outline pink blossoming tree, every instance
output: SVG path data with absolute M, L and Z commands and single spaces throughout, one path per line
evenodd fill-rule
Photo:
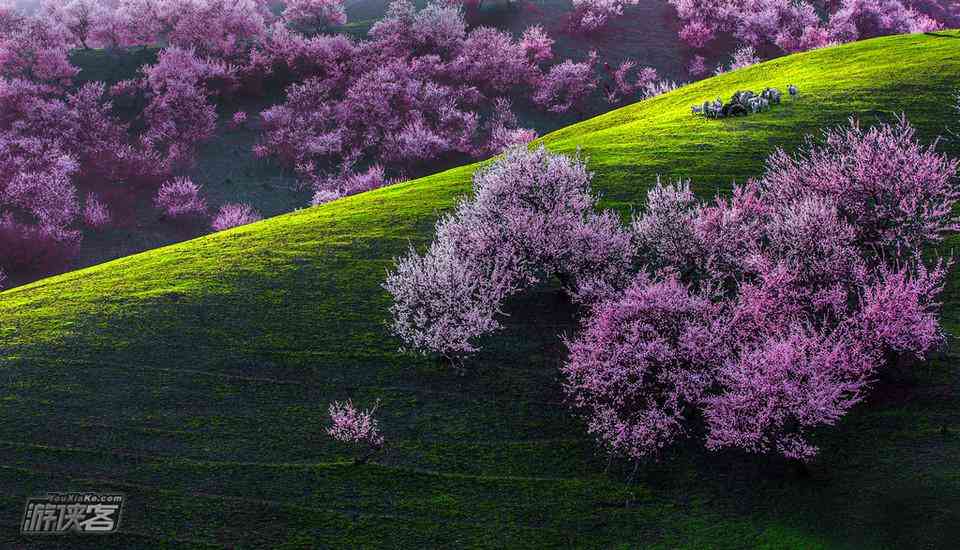
M 91 193 L 87 198 L 83 215 L 84 221 L 89 227 L 96 228 L 102 228 L 108 226 L 111 221 L 111 216 L 108 208 L 98 197 L 95 193 Z
M 342 25 L 346 23 L 347 19 L 343 0 L 286 0 L 283 16 L 287 21 L 315 28 L 322 28 L 330 24 Z
M 222 206 L 213 220 L 211 226 L 214 231 L 221 231 L 232 228 L 253 223 L 262 219 L 260 215 L 249 205 L 243 204 L 228 203 Z
M 156 207 L 161 210 L 170 218 L 180 218 L 188 216 L 200 216 L 205 214 L 207 210 L 206 202 L 200 193 L 200 187 L 188 178 L 177 178 L 163 184 L 156 195 L 155 202 Z
M 413 351 L 443 355 L 458 365 L 464 356 L 478 351 L 478 338 L 500 329 L 501 304 L 508 296 L 548 278 L 557 276 L 568 293 L 579 301 L 590 302 L 624 284 L 632 257 L 630 237 L 613 214 L 595 212 L 596 198 L 590 193 L 590 176 L 581 160 L 552 155 L 542 147 L 532 151 L 517 147 L 474 177 L 474 199 L 462 201 L 453 213 L 438 221 L 436 239 L 423 256 L 412 249 L 389 275 L 384 286 L 394 298 L 392 331 Z
M 379 422 L 374 416 L 379 406 L 379 400 L 370 410 L 361 410 L 356 408 L 351 400 L 344 402 L 332 402 L 329 407 L 329 414 L 331 418 L 331 425 L 326 429 L 326 433 L 334 440 L 351 446 L 356 451 L 355 464 L 364 464 L 383 448 L 385 440 L 379 429 Z

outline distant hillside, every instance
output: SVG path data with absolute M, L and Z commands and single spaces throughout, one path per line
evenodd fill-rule
M 557 41 L 554 48 L 556 59 L 572 58 L 579 61 L 592 49 L 599 51 L 601 62 L 609 62 L 614 68 L 628 56 L 642 65 L 655 67 L 662 78 L 678 81 L 691 80 L 685 69 L 692 52 L 677 39 L 675 12 L 664 0 L 659 0 L 627 9 L 640 24 L 618 19 L 607 31 L 586 36 L 573 36 L 566 31 L 565 22 L 570 12 L 570 0 L 546 0 L 542 2 L 509 4 L 504 1 L 486 1 L 481 11 L 469 18 L 472 25 L 487 25 L 511 31 L 518 36 L 530 25 L 542 25 Z M 228 121 L 234 112 L 245 110 L 253 121 L 261 111 L 284 100 L 283 89 L 273 90 L 265 97 L 239 97 L 219 106 L 220 122 L 217 134 L 201 148 L 199 164 L 190 174 L 214 209 L 227 202 L 249 203 L 265 216 L 274 216 L 308 206 L 312 193 L 302 188 L 294 176 L 281 170 L 275 163 L 254 158 L 252 148 L 261 135 L 256 123 L 242 129 L 232 128 Z M 145 198 L 133 224 L 123 224 L 103 230 L 87 231 L 76 267 L 83 267 L 199 236 L 208 231 L 208 223 L 184 224 L 164 220 L 160 212 Z M 135 77 L 139 66 L 155 62 L 156 50 L 135 48 L 129 52 L 111 53 L 100 50 L 74 51 L 71 61 L 81 69 L 80 80 L 114 82 Z M 525 97 L 513 98 L 522 126 L 535 128 L 543 134 L 583 119 L 587 114 L 604 112 L 612 108 L 598 93 L 583 114 L 571 113 L 559 115 L 534 108 Z M 381 0 L 359 0 L 348 4 L 348 25 L 342 30 L 359 38 L 385 13 L 387 1 Z M 712 64 L 727 60 L 708 56 Z

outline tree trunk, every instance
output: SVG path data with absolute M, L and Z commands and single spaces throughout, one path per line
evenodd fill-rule
M 811 472 L 806 462 L 799 460 L 791 460 L 788 464 L 788 470 L 792 476 L 798 479 L 809 479 L 811 476 Z

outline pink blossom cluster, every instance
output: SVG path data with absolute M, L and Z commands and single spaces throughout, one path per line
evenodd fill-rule
M 510 100 L 503 98 L 496 98 L 493 103 L 492 113 L 485 124 L 484 130 L 489 137 L 488 141 L 479 147 L 477 153 L 487 156 L 499 154 L 515 146 L 526 145 L 537 138 L 537 133 L 533 130 L 519 127 L 519 120 L 513 111 Z
M 624 6 L 638 4 L 640 0 L 573 0 L 573 11 L 570 16 L 570 26 L 573 30 L 581 32 L 589 32 L 596 31 L 604 27 L 610 20 L 622 15 Z
M 246 112 L 242 111 L 237 111 L 231 118 L 231 126 L 238 129 L 244 127 L 248 120 L 248 116 Z
M 499 30 L 482 26 L 468 29 L 462 12 L 455 6 L 431 3 L 419 10 L 406 0 L 391 2 L 385 17 L 373 25 L 366 40 L 352 40 L 343 35 L 306 37 L 285 27 L 273 27 L 251 54 L 251 60 L 265 75 L 282 73 L 292 80 L 286 102 L 262 112 L 264 135 L 256 154 L 273 157 L 308 180 L 323 198 L 341 195 L 329 185 L 355 171 L 357 166 L 379 164 L 390 179 L 421 173 L 427 162 L 485 157 L 536 137 L 533 131 L 520 128 L 506 96 L 526 91 L 538 107 L 559 113 L 579 108 L 596 88 L 595 55 L 582 62 L 565 61 L 548 68 L 554 42 L 538 25 L 527 29 L 519 39 Z
M 350 445 L 358 449 L 360 453 L 356 459 L 356 463 L 364 463 L 376 452 L 384 446 L 384 439 L 379 429 L 379 422 L 374 416 L 379 405 L 379 401 L 372 409 L 362 410 L 356 408 L 351 400 L 344 402 L 334 402 L 329 405 L 329 414 L 331 418 L 331 424 L 325 432 L 336 441 Z
M 117 96 L 144 96 L 146 105 L 141 114 L 145 128 L 139 139 L 142 148 L 157 160 L 157 169 L 164 174 L 180 172 L 192 165 L 199 145 L 211 137 L 216 130 L 217 114 L 212 99 L 230 95 L 239 86 L 236 67 L 218 59 L 202 57 L 196 51 L 172 46 L 160 51 L 156 64 L 141 68 L 142 77 L 136 80 L 121 82 L 111 90 Z
M 253 223 L 262 219 L 260 215 L 250 206 L 245 204 L 229 203 L 222 206 L 212 221 L 211 226 L 214 231 L 221 231 L 232 228 Z
M 701 371 L 684 367 L 701 352 L 700 327 L 702 320 L 715 317 L 718 308 L 709 299 L 695 294 L 674 275 L 655 280 L 641 273 L 623 293 L 602 303 L 593 313 L 579 336 L 568 344 L 570 356 L 562 370 L 566 393 L 572 404 L 586 413 L 587 429 L 612 453 L 637 459 L 666 447 L 687 432 L 686 420 L 711 383 L 710 369 L 702 366 Z
M 703 49 L 720 36 L 731 36 L 743 46 L 750 46 L 760 51 L 779 50 L 785 52 L 797 52 L 839 43 L 885 35 L 928 31 L 960 25 L 960 6 L 950 0 L 841 0 L 824 2 L 769 0 L 670 0 L 682 23 L 678 37 L 694 49 Z M 575 0 L 570 22 L 574 29 L 587 32 L 600 30 L 613 19 L 624 16 L 624 6 L 636 4 L 634 0 Z
M 203 55 L 213 55 L 224 58 L 242 54 L 252 41 L 263 32 L 267 24 L 273 20 L 269 0 L 44 0 L 40 14 L 48 21 L 55 23 L 73 45 L 84 48 L 95 47 L 118 48 L 143 45 L 162 44 L 195 49 Z
M 88 195 L 84 209 L 83 218 L 86 225 L 92 228 L 102 228 L 107 226 L 111 223 L 112 219 L 109 209 L 99 198 L 95 192 Z
M 323 204 L 343 197 L 375 189 L 394 182 L 388 179 L 382 166 L 376 163 L 363 171 L 349 172 L 332 177 L 325 181 L 315 193 L 312 201 L 313 205 Z
M 155 199 L 155 205 L 167 215 L 172 218 L 184 216 L 196 216 L 205 214 L 207 209 L 206 201 L 200 193 L 200 186 L 196 185 L 190 178 L 180 177 L 164 183 L 159 189 Z
M 944 235 L 958 230 L 957 220 L 952 211 L 953 205 L 960 197 L 955 180 L 957 161 L 936 153 L 934 145 L 922 146 L 916 138 L 916 131 L 902 116 L 896 124 L 878 126 L 864 130 L 853 120 L 849 126 L 825 131 L 821 143 L 811 142 L 793 158 L 780 149 L 769 158 L 763 186 L 780 201 L 795 201 L 806 194 L 835 201 L 854 228 L 856 241 L 874 257 L 898 260 L 911 259 L 927 243 L 940 241 Z
M 346 23 L 347 17 L 343 0 L 286 0 L 283 17 L 288 21 L 309 26 L 313 28 L 321 28 L 330 25 L 342 25 Z
M 718 75 L 730 71 L 746 68 L 761 62 L 753 47 L 748 45 L 740 48 L 735 51 L 732 56 L 732 60 L 729 66 L 718 65 L 715 69 L 714 74 Z
M 694 48 L 703 48 L 721 34 L 733 35 L 741 44 L 761 48 L 774 46 L 785 52 L 802 51 L 831 44 L 891 34 L 928 31 L 960 22 L 960 10 L 949 1 L 939 0 L 904 1 L 900 0 L 846 0 L 825 3 L 819 9 L 825 13 L 826 20 L 822 21 L 815 5 L 805 1 L 795 2 L 783 2 L 779 0 L 728 0 L 721 2 L 702 0 L 670 0 L 684 24 L 680 32 L 680 38 Z
M 244 55 L 252 43 L 258 40 L 272 23 L 282 21 L 309 31 L 347 23 L 343 0 L 285 0 L 278 18 L 271 8 L 278 3 L 271 0 L 42 0 L 38 14 L 65 36 L 70 45 L 85 48 L 94 47 L 117 48 L 156 44 L 161 44 L 194 49 L 202 55 L 236 60 Z
M 70 64 L 68 57 L 70 48 L 63 35 L 55 25 L 46 19 L 23 16 L 12 10 L 0 11 L 0 73 L 6 78 L 26 81 L 51 87 L 63 87 L 69 85 L 79 71 Z
M 568 293 L 579 301 L 590 302 L 620 285 L 632 261 L 631 238 L 613 214 L 595 212 L 596 198 L 590 192 L 590 176 L 581 160 L 550 154 L 542 146 L 537 149 L 516 148 L 474 177 L 474 198 L 461 201 L 454 212 L 438 221 L 436 239 L 423 255 L 412 249 L 389 275 L 383 287 L 394 297 L 392 330 L 412 351 L 441 354 L 454 362 L 479 349 L 478 338 L 500 329 L 501 304 L 507 297 L 551 277 L 558 277 Z
M 0 143 L 5 150 L 0 213 L 5 217 L 6 269 L 16 271 L 70 256 L 80 241 L 79 222 L 93 229 L 126 222 L 135 212 L 131 198 L 150 197 L 172 220 L 207 211 L 197 188 L 183 176 L 194 163 L 199 146 L 214 134 L 218 121 L 215 103 L 238 92 L 256 94 L 267 81 L 290 85 L 287 102 L 263 112 L 264 139 L 254 152 L 275 157 L 314 184 L 316 204 L 369 189 L 417 171 L 436 160 L 488 156 L 536 138 L 535 132 L 520 127 L 506 95 L 525 87 L 544 109 L 560 112 L 578 107 L 596 87 L 592 70 L 594 58 L 548 70 L 553 41 L 539 25 L 529 28 L 518 38 L 485 26 L 468 30 L 460 9 L 433 3 L 418 11 L 410 2 L 394 2 L 366 40 L 310 33 L 316 29 L 344 22 L 342 1 L 334 0 L 287 1 L 277 16 L 268 0 L 45 0 L 37 13 L 29 16 L 7 8 L 0 10 L 0 67 L 8 116 Z M 136 112 L 133 124 L 120 123 L 100 84 L 89 84 L 65 97 L 77 73 L 67 57 L 71 47 L 124 48 L 162 45 L 156 63 L 143 67 L 138 77 L 110 88 L 115 101 Z M 212 225 L 225 228 L 255 218 L 243 205 L 230 205 Z M 43 251 L 60 242 L 63 254 L 37 253 L 37 262 L 29 262 L 30 250 Z M 244 112 L 230 121 L 236 128 L 246 123 Z
M 46 274 L 62 267 L 71 259 L 82 237 L 75 225 L 82 214 L 77 186 L 115 180 L 124 176 L 135 163 L 137 153 L 125 144 L 126 127 L 112 118 L 110 103 L 105 99 L 103 84 L 91 83 L 66 91 L 64 85 L 70 83 L 75 71 L 66 71 L 66 47 L 52 38 L 42 21 L 33 21 L 0 37 L 0 49 L 11 47 L 16 55 L 9 56 L 0 51 L 0 216 L 3 220 L 0 236 L 0 267 L 11 274 Z
M 593 76 L 597 55 L 596 51 L 592 51 L 584 62 L 574 62 L 568 59 L 561 63 L 553 66 L 541 81 L 532 98 L 535 103 L 552 112 L 562 113 L 582 105 L 583 101 L 596 89 L 597 84 Z
M 700 55 L 695 55 L 688 64 L 687 71 L 692 77 L 702 77 L 708 73 L 704 57 Z
M 636 61 L 628 58 L 620 63 L 616 70 L 612 70 L 609 64 L 604 63 L 603 69 L 609 80 L 601 84 L 606 100 L 611 104 L 615 105 L 630 100 L 651 98 L 678 88 L 681 84 L 671 80 L 659 79 L 656 69 L 649 67 L 640 67 Z
M 609 103 L 616 104 L 633 97 L 638 94 L 643 95 L 645 91 L 651 87 L 657 78 L 657 70 L 650 67 L 639 67 L 636 61 L 627 58 L 615 70 L 611 70 L 610 64 L 604 63 L 604 69 L 609 81 L 602 84 L 604 95 Z
M 730 447 L 808 461 L 818 450 L 809 439 L 814 428 L 833 425 L 863 398 L 880 369 L 898 354 L 920 358 L 943 342 L 938 299 L 950 264 L 924 261 L 923 250 L 957 228 L 952 209 L 958 199 L 957 162 L 918 144 L 908 122 L 862 130 L 857 124 L 826 131 L 822 142 L 811 142 L 795 157 L 780 151 L 771 157 L 763 179 L 736 187 L 732 197 L 702 204 L 684 184 L 658 184 L 650 191 L 647 208 L 632 223 L 640 259 L 646 266 L 626 291 L 594 308 L 579 335 L 568 343 L 571 357 L 563 368 L 567 395 L 585 416 L 590 432 L 612 453 L 635 459 L 648 458 L 699 427 L 691 419 L 703 418 L 706 446 L 713 450 Z
M 76 255 L 80 241 L 80 235 L 78 231 L 50 225 L 44 225 L 18 221 L 12 212 L 5 212 L 0 217 L 0 256 L 3 262 L 3 271 L 19 275 L 42 275 L 53 272 L 65 265 Z

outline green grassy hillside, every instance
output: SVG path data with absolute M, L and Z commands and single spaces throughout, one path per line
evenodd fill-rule
M 735 454 L 708 455 L 692 446 L 641 470 L 631 486 L 621 465 L 609 467 L 558 399 L 557 366 L 564 356 L 558 335 L 573 328 L 574 311 L 548 286 L 509 303 L 507 329 L 492 339 L 467 376 L 455 376 L 435 361 L 401 355 L 385 327 L 388 298 L 379 286 L 394 257 L 431 239 L 436 217 L 469 189 L 470 166 L 41 281 L 0 294 L 0 546 L 65 543 L 62 539 L 20 540 L 16 531 L 26 496 L 50 491 L 115 489 L 129 495 L 122 535 L 71 542 L 102 546 L 266 546 L 511 547 L 550 546 L 699 548 L 948 547 L 960 538 L 960 380 L 954 355 L 943 355 L 896 385 L 881 385 L 871 400 L 819 439 L 824 452 L 810 479 L 794 479 L 778 462 Z M 704 196 L 761 172 L 765 156 L 776 146 L 795 148 L 804 134 L 856 115 L 868 123 L 903 111 L 929 140 L 960 120 L 945 106 L 960 84 L 960 32 L 886 38 L 792 56 L 708 80 L 556 132 L 544 138 L 551 150 L 587 154 L 605 203 L 627 214 L 658 175 L 690 178 Z M 390 450 L 380 463 L 357 467 L 322 434 L 327 402 L 348 397 L 366 405 L 379 397 Z M 743 89 L 792 83 L 799 85 L 802 97 L 758 116 L 720 121 L 691 117 L 688 105 Z M 945 300 L 947 327 L 960 330 L 960 304 L 955 276 Z M 942 142 L 941 149 L 960 156 L 960 143 Z

